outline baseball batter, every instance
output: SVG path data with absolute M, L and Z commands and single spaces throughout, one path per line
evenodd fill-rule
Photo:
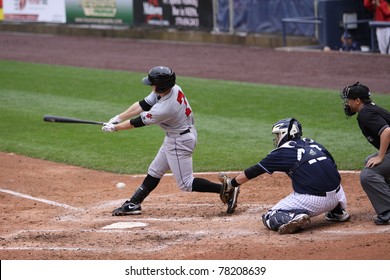
M 300 123 L 294 118 L 287 118 L 279 121 L 273 125 L 272 132 L 275 136 L 274 142 L 275 148 L 263 159 L 258 163 L 248 168 L 233 179 L 227 178 L 226 183 L 234 188 L 248 181 L 265 173 L 271 174 L 277 171 L 286 173 L 292 179 L 292 184 L 293 192 L 273 206 L 266 214 L 262 215 L 262 221 L 267 228 L 277 231 L 281 234 L 288 234 L 297 232 L 301 229 L 310 224 L 310 218 L 325 213 L 325 218 L 329 221 L 344 222 L 349 220 L 350 216 L 345 210 L 346 206 L 346 197 L 343 188 L 340 183 L 341 178 L 333 158 L 329 152 L 320 144 L 311 139 L 306 138 L 302 138 L 302 128 Z
M 232 214 L 237 205 L 237 198 L 240 191 L 236 188 L 227 190 L 219 183 L 214 183 L 202 178 L 194 178 L 193 173 L 193 164 L 192 155 L 197 142 L 197 132 L 194 123 L 194 114 L 189 102 L 180 86 L 176 85 L 176 75 L 170 68 L 163 66 L 158 66 L 151 69 L 146 77 L 142 79 L 143 84 L 151 86 L 152 92 L 142 100 L 133 104 L 125 111 L 110 119 L 101 129 L 105 132 L 112 132 L 129 129 L 138 128 L 155 124 L 160 126 L 166 133 L 164 141 L 152 163 L 150 164 L 147 175 L 142 184 L 138 188 L 130 199 L 126 201 L 123 205 L 112 212 L 114 216 L 140 214 L 141 212 L 141 204 L 146 197 L 156 188 L 164 174 L 170 170 L 175 178 L 177 184 L 181 190 L 189 192 L 193 191 L 198 192 L 205 192 L 218 193 L 223 203 L 228 203 L 227 213 Z

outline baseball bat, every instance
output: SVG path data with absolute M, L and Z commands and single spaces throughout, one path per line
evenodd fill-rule
M 49 122 L 69 123 L 74 123 L 87 124 L 91 124 L 102 125 L 105 123 L 101 122 L 93 121 L 80 119 L 74 118 L 65 117 L 61 116 L 45 115 L 43 119 L 44 121 Z

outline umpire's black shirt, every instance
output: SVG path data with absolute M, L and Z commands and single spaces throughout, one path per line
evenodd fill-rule
M 380 148 L 380 135 L 384 129 L 390 126 L 390 112 L 378 106 L 373 103 L 368 103 L 362 108 L 358 114 L 357 119 L 360 128 L 363 134 L 370 143 L 379 150 Z M 388 149 L 390 149 L 390 145 Z

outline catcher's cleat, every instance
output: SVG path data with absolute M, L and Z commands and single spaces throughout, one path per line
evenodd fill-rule
M 231 184 L 231 178 L 229 178 L 226 174 L 222 173 L 219 173 L 218 176 L 219 181 L 223 184 L 222 185 L 220 192 L 220 197 L 221 201 L 225 204 L 232 198 L 234 193 L 234 189 Z
M 310 217 L 306 214 L 298 214 L 291 220 L 287 223 L 280 226 L 278 229 L 279 234 L 292 234 L 297 232 L 304 228 L 306 226 L 310 224 Z
M 141 214 L 141 205 L 139 204 L 135 204 L 129 201 L 126 201 L 122 206 L 114 210 L 113 209 L 112 216 L 115 216 L 134 215 L 138 215 Z
M 237 201 L 240 190 L 239 191 L 240 186 L 233 188 L 232 195 L 233 196 L 229 199 L 227 205 L 228 203 L 227 213 L 230 214 L 234 213 L 235 209 L 237 206 Z
M 343 209 L 342 210 L 342 214 L 336 213 L 332 211 L 326 213 L 325 215 L 325 219 L 329 221 L 338 222 L 345 222 L 349 220 L 350 219 L 350 215 Z

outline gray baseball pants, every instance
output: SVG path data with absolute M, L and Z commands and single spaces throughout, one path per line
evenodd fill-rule
M 373 207 L 377 214 L 380 214 L 386 211 L 390 210 L 390 153 L 388 152 L 385 156 L 381 164 L 373 167 L 366 167 L 361 171 L 360 178 L 361 184 L 369 199 Z M 369 158 L 373 157 L 377 155 L 376 153 L 371 155 L 366 158 L 365 162 L 367 162 Z

